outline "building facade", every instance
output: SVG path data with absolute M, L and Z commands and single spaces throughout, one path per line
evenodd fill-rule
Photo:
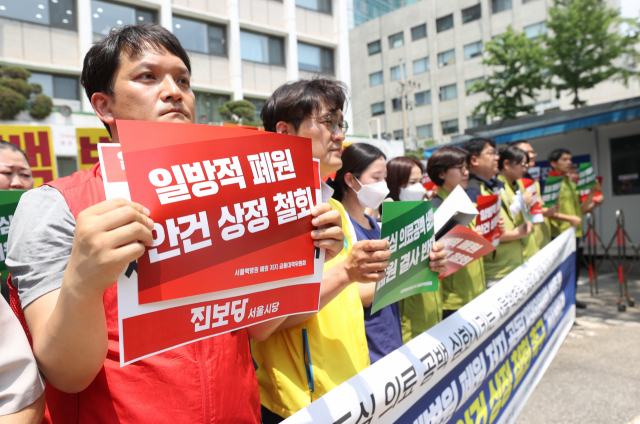
M 83 59 L 92 44 L 106 35 L 111 29 L 134 23 L 155 22 L 171 30 L 178 38 L 190 56 L 192 69 L 192 88 L 196 96 L 197 105 L 196 115 L 198 124 L 219 124 L 223 119 L 217 110 L 228 100 L 246 99 L 254 103 L 258 117 L 264 102 L 278 86 L 288 81 L 315 77 L 322 74 L 350 83 L 347 5 L 345 1 L 327 0 L 0 0 L 0 65 L 20 65 L 33 73 L 30 82 L 41 83 L 44 93 L 53 99 L 54 111 L 45 121 L 36 121 L 26 112 L 21 112 L 14 121 L 0 121 L 0 125 L 14 124 L 29 125 L 66 125 L 76 127 L 102 127 L 79 83 Z M 56 111 L 66 105 L 73 112 L 67 116 Z M 351 123 L 350 110 L 345 117 Z
M 406 140 L 408 149 L 418 147 L 420 140 L 433 139 L 439 143 L 450 141 L 452 135 L 464 133 L 466 129 L 484 125 L 483 119 L 472 118 L 473 112 L 479 103 L 487 98 L 486 94 L 468 92 L 468 88 L 491 73 L 490 68 L 482 64 L 483 45 L 494 37 L 505 32 L 510 24 L 515 31 L 525 31 L 528 37 L 533 38 L 547 32 L 545 24 L 552 0 L 422 0 L 357 26 L 350 31 L 352 87 L 355 134 L 376 134 L 378 123 L 384 136 Z M 636 79 L 627 87 L 619 83 L 607 81 L 590 90 L 581 91 L 581 98 L 592 104 L 603 103 L 640 95 L 640 85 Z M 552 90 L 542 88 L 535 107 L 540 111 L 556 108 L 570 109 L 572 96 L 564 93 L 558 100 Z M 617 0 L 609 0 L 611 7 L 619 7 Z M 402 92 L 405 93 L 405 109 L 402 104 Z

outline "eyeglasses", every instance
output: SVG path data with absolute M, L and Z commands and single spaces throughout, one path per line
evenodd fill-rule
M 456 166 L 449 168 L 452 169 L 459 169 L 461 174 L 463 174 L 467 172 L 469 168 L 465 165 L 460 165 L 462 166 Z
M 527 161 L 523 162 L 521 164 L 522 167 L 527 168 L 529 167 L 529 162 Z
M 349 128 L 349 125 L 347 121 L 343 120 L 339 123 L 336 114 L 329 114 L 327 115 L 323 116 L 304 118 L 306 119 L 319 120 L 319 122 L 325 125 L 332 134 L 336 131 L 339 126 L 343 134 L 346 134 Z
M 498 157 L 500 156 L 500 153 L 496 150 L 494 150 L 490 152 L 486 152 L 489 156 L 493 156 Z

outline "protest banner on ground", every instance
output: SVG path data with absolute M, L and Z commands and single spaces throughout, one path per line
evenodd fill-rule
M 77 152 L 78 170 L 89 169 L 99 161 L 97 147 L 98 143 L 108 143 L 111 139 L 107 130 L 104 128 L 76 128 Z
M 438 240 L 445 245 L 448 260 L 446 272 L 438 277 L 441 279 L 445 278 L 473 261 L 481 258 L 491 252 L 496 248 L 486 239 L 467 227 L 458 225 Z
M 315 228 L 311 223 L 311 209 L 316 204 L 315 193 L 320 187 L 318 175 L 314 171 L 310 140 L 302 138 L 268 132 L 245 130 L 239 135 L 223 135 L 241 129 L 216 127 L 223 134 L 221 138 L 188 142 L 198 137 L 199 125 L 179 125 L 181 132 L 178 142 L 165 136 L 159 140 L 147 136 L 156 128 L 168 128 L 168 124 L 137 121 L 120 121 L 118 127 L 131 198 L 149 209 L 155 223 L 154 234 L 155 243 L 138 261 L 140 276 L 138 284 L 140 303 L 149 303 L 191 296 L 313 274 L 314 245 L 310 234 Z M 143 140 L 154 140 L 147 144 Z
M 530 221 L 535 224 L 544 222 L 544 217 L 542 214 L 542 209 L 538 201 L 539 195 L 534 179 L 522 178 L 521 181 L 525 190 L 529 192 L 533 195 L 533 199 L 531 204 L 529 210 Z
M 12 221 L 15 210 L 21 197 L 26 191 L 24 190 L 0 190 L 0 278 L 7 279 L 9 274 L 5 262 L 7 251 L 7 243 L 10 225 Z
M 248 285 L 232 289 L 183 298 L 146 304 L 139 304 L 138 275 L 137 262 L 132 262 L 119 276 L 117 285 L 118 297 L 118 314 L 120 334 L 120 362 L 122 366 L 181 345 L 232 331 L 282 316 L 317 311 L 319 306 L 319 296 L 324 260 L 324 249 L 320 249 L 313 258 L 313 275 L 254 285 Z M 129 191 L 120 144 L 98 144 L 101 166 L 106 198 L 122 197 L 130 199 Z M 315 203 L 320 201 L 320 191 L 314 189 Z M 319 173 L 319 162 L 314 160 L 315 173 Z M 287 267 L 293 267 L 293 262 L 287 262 Z M 168 136 L 176 136 L 169 130 Z M 208 128 L 201 131 L 207 133 Z
M 389 250 L 391 253 L 390 264 L 386 271 L 386 278 L 376 284 L 371 313 L 375 312 L 388 305 L 415 294 L 434 291 L 438 290 L 438 274 L 429 268 L 429 258 L 435 238 L 434 233 L 434 217 L 431 201 L 405 201 L 401 202 L 383 202 L 381 238 L 390 242 Z
M 53 146 L 51 130 L 50 126 L 26 126 L 0 125 L 0 140 L 8 141 L 23 150 L 27 156 L 34 180 L 34 188 L 57 178 L 56 163 Z
M 480 227 L 485 238 L 495 246 L 497 247 L 499 244 L 501 233 L 498 223 L 500 218 L 501 199 L 497 193 L 493 195 L 481 196 L 477 196 L 477 204 L 478 216 L 476 219 L 476 227 Z
M 443 321 L 377 362 L 286 420 L 285 424 L 362 424 L 392 423 L 421 424 L 446 423 L 464 424 L 477 423 L 513 424 L 570 330 L 575 317 L 575 230 L 571 227 L 493 287 Z
M 555 205 L 558 201 L 560 193 L 562 182 L 564 177 L 561 173 L 554 171 L 550 171 L 545 184 L 543 191 L 542 198 L 545 203 L 545 207 L 549 208 Z

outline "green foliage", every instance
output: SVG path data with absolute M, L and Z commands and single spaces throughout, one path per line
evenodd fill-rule
M 7 87 L 0 86 L 0 119 L 5 120 L 11 120 L 21 111 L 27 106 L 27 99 L 19 93 Z
M 8 87 L 21 94 L 27 98 L 31 95 L 32 91 L 32 86 L 26 81 L 28 80 L 20 79 L 4 78 L 0 78 L 0 86 Z
M 485 91 L 489 99 L 480 103 L 473 112 L 474 116 L 482 115 L 491 117 L 498 116 L 504 120 L 515 119 L 519 113 L 530 113 L 534 111 L 533 105 L 524 103 L 529 99 L 536 99 L 536 91 L 544 86 L 546 81 L 543 70 L 546 64 L 545 51 L 538 40 L 527 38 L 524 32 L 516 32 L 509 25 L 507 32 L 496 37 L 491 41 L 485 44 L 485 57 L 482 63 L 491 66 L 494 72 L 482 81 L 478 81 L 469 88 L 469 92 Z
M 15 66 L 6 66 L 4 67 L 0 67 L 0 74 L 7 78 L 27 80 L 31 76 L 31 72 L 24 68 Z
M 252 122 L 251 120 L 255 114 L 255 106 L 250 102 L 246 100 L 240 100 L 238 101 L 228 101 L 219 109 L 219 113 L 226 118 L 229 122 L 241 125 L 251 125 L 246 122 Z
M 609 78 L 620 80 L 626 85 L 630 76 L 639 75 L 635 68 L 638 57 L 635 46 L 640 40 L 639 22 L 635 20 L 621 19 L 617 10 L 608 8 L 604 0 L 554 0 L 554 7 L 549 9 L 550 18 L 547 22 L 548 29 L 552 31 L 553 36 L 543 36 L 550 64 L 549 68 L 550 74 L 554 76 L 547 86 L 556 88 L 558 98 L 562 91 L 569 90 L 575 95 L 572 103 L 576 108 L 586 103 L 579 98 L 579 90 L 588 89 Z M 622 32 L 621 23 L 626 28 Z
M 41 85 L 37 83 L 32 83 L 31 85 L 32 93 L 37 95 L 42 93 L 43 89 Z
M 33 118 L 40 120 L 44 119 L 49 116 L 52 110 L 53 104 L 52 100 L 47 96 L 43 94 L 39 94 L 31 101 L 30 114 Z

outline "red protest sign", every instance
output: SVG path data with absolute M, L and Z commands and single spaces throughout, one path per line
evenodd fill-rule
M 448 261 L 446 268 L 447 269 L 445 273 L 439 277 L 441 279 L 447 277 L 471 262 L 480 258 L 495 250 L 495 247 L 486 239 L 467 227 L 458 225 L 437 241 L 444 243 Z
M 526 191 L 530 192 L 533 196 L 533 200 L 529 209 L 529 213 L 531 218 L 531 223 L 540 223 L 544 221 L 544 218 L 542 214 L 542 209 L 538 201 L 539 195 L 535 181 L 532 179 L 522 178 L 521 180 Z
M 586 201 L 587 198 L 590 192 L 590 188 L 586 190 L 581 190 L 579 194 L 580 194 L 580 201 L 582 202 Z M 599 201 L 601 200 L 603 196 L 601 191 L 599 191 L 593 196 L 592 200 L 595 201 Z M 602 185 L 602 176 L 596 176 L 595 178 L 600 185 Z
M 434 182 L 430 179 L 429 175 L 425 173 L 423 176 L 423 180 L 422 182 L 423 186 L 428 192 L 432 192 L 438 188 Z
M 499 244 L 501 233 L 498 223 L 500 216 L 500 210 L 501 204 L 499 195 L 495 194 L 496 195 L 478 196 L 477 203 L 478 216 L 476 219 L 476 226 L 482 228 L 483 237 L 496 246 Z
M 147 207 L 156 225 L 153 232 L 155 242 L 138 261 L 139 276 L 138 283 L 140 304 L 169 300 L 313 274 L 314 245 L 309 234 L 312 230 L 310 209 L 316 204 L 315 194 L 318 183 L 314 170 L 310 140 L 279 134 L 216 127 L 221 130 L 222 137 L 216 139 L 201 133 L 200 125 L 129 121 L 120 121 L 118 127 L 131 199 Z M 172 141 L 163 130 L 175 133 L 176 129 L 181 133 Z

